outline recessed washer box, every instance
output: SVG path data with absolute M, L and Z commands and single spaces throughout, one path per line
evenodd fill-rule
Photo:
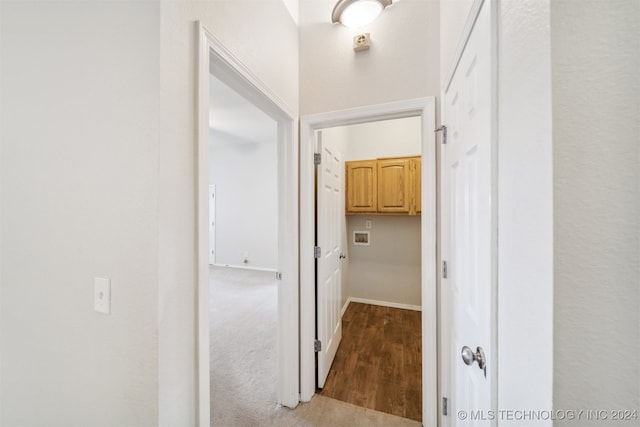
M 360 245 L 369 246 L 370 244 L 370 232 L 368 231 L 354 231 L 353 234 L 353 245 Z

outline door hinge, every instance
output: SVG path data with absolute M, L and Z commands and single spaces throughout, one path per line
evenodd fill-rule
M 319 246 L 315 246 L 314 249 L 314 258 L 320 258 L 321 256 L 321 248 Z
M 448 269 L 447 262 L 448 261 L 444 260 L 442 262 L 442 278 L 446 279 L 448 276 Z
M 314 352 L 320 352 L 322 348 L 320 340 L 315 340 L 314 343 Z
M 276 272 L 275 274 L 276 280 L 282 280 L 282 273 L 280 272 Z
M 443 125 L 433 131 L 436 132 L 436 133 L 441 131 L 442 133 L 442 144 L 447 144 L 447 127 L 444 125 Z
M 447 397 L 443 397 L 442 400 L 442 414 L 443 416 L 447 416 L 448 414 L 448 399 Z
M 314 153 L 314 165 L 320 165 L 321 163 L 321 153 Z

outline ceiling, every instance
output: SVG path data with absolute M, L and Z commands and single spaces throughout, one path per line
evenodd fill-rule
M 223 142 L 220 140 L 229 140 L 239 143 L 252 144 L 266 142 L 275 142 L 277 138 L 277 122 L 252 104 L 224 83 L 210 74 L 210 107 L 209 122 L 210 128 L 221 138 L 213 138 L 212 143 Z

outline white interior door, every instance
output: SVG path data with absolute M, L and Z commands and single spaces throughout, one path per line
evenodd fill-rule
M 215 185 L 210 185 L 209 188 L 209 264 L 214 266 L 215 262 L 215 230 L 216 212 L 215 208 L 216 204 L 216 194 Z
M 323 387 L 341 339 L 341 308 L 342 290 L 341 253 L 340 216 L 344 216 L 343 204 L 344 200 L 343 185 L 344 165 L 340 153 L 322 144 L 321 132 L 318 141 L 318 147 L 321 154 L 321 163 L 318 167 L 317 174 L 317 192 L 318 196 L 317 219 L 317 242 L 321 253 L 317 261 L 317 320 L 318 338 L 321 343 L 321 349 L 318 355 L 318 374 L 317 385 L 319 389 Z
M 444 425 L 463 426 L 490 425 L 490 411 L 495 400 L 492 395 L 495 364 L 492 337 L 492 299 L 495 276 L 495 238 L 496 234 L 494 186 L 495 152 L 492 131 L 493 113 L 491 12 L 488 0 L 481 9 L 452 80 L 443 98 L 443 122 L 447 127 L 446 144 L 442 146 L 442 255 L 447 264 L 447 277 L 442 280 L 444 325 L 450 325 L 443 332 L 443 396 L 448 399 L 448 415 L 442 418 Z

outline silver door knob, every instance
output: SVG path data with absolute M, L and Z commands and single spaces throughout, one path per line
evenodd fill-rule
M 342 259 L 346 259 L 346 255 L 342 252 L 340 252 L 339 258 Z
M 478 346 L 475 353 L 468 346 L 464 346 L 461 351 L 461 355 L 463 360 L 466 365 L 472 365 L 475 360 L 478 364 L 478 366 L 484 373 L 485 378 L 486 376 L 486 359 L 485 354 L 482 347 Z

